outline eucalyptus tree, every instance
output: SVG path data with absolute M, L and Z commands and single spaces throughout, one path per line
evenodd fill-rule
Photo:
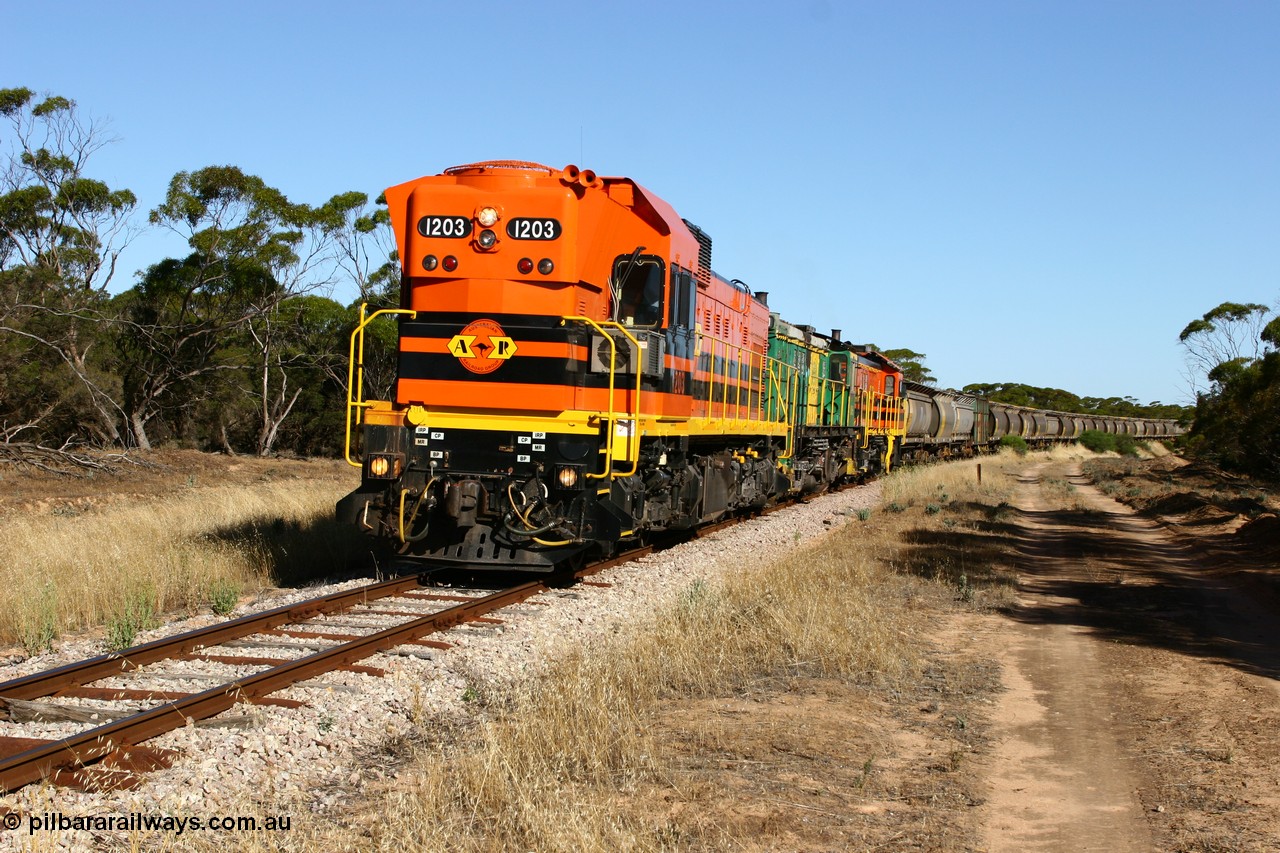
M 129 189 L 114 189 L 87 174 L 91 157 L 113 140 L 104 124 L 82 116 L 73 100 L 57 95 L 38 95 L 28 88 L 0 89 L 0 113 L 6 126 L 0 149 L 0 353 L 9 367 L 7 383 L 0 383 L 0 440 L 9 441 L 25 432 L 46 440 L 70 441 L 83 429 L 100 443 L 120 443 L 122 410 L 115 378 L 96 359 L 110 324 L 107 288 L 115 277 L 119 255 L 137 231 L 132 219 L 137 199 Z
M 1202 375 L 1209 380 L 1209 391 L 1197 393 L 1196 418 L 1188 442 L 1192 451 L 1224 467 L 1280 482 L 1280 317 L 1272 316 L 1267 306 L 1261 304 L 1224 302 L 1187 325 L 1178 337 L 1188 354 L 1188 364 L 1195 377 Z
M 339 452 L 344 433 L 345 393 L 347 374 L 347 350 L 345 345 L 351 331 L 352 311 L 331 298 L 309 294 L 292 297 L 279 305 L 278 315 L 285 333 L 275 353 L 281 393 L 272 396 L 276 406 L 288 406 L 288 410 L 278 409 L 272 419 L 260 419 L 256 439 L 259 449 L 280 445 L 308 455 L 333 455 Z
M 349 193 L 335 198 L 347 204 L 343 221 L 334 233 L 337 249 L 336 258 L 340 268 L 357 288 L 359 301 L 369 303 L 378 307 L 392 307 L 399 302 L 400 273 L 398 252 L 384 195 L 379 195 L 371 208 L 367 203 L 367 196 L 357 193 Z
M 384 194 L 380 194 L 371 206 L 365 205 L 351 211 L 346 223 L 337 233 L 339 266 L 357 289 L 357 299 L 350 307 L 348 335 L 356 326 L 360 304 L 368 304 L 370 311 L 398 306 L 400 302 L 401 271 L 396 241 Z M 365 395 L 373 399 L 387 399 L 393 393 L 396 373 L 396 348 L 398 341 L 398 328 L 395 317 L 383 316 L 372 321 L 365 329 L 363 353 L 363 383 Z M 336 378 L 337 387 L 342 390 L 346 384 L 345 366 L 341 375 Z
M 932 385 L 936 383 L 936 379 L 925 364 L 926 354 L 916 352 L 908 348 L 897 348 L 882 351 L 882 354 L 903 368 L 903 375 L 906 380 L 921 384 Z
M 258 427 L 254 450 L 263 455 L 271 451 L 282 423 L 294 408 L 300 388 L 288 378 L 294 360 L 284 355 L 292 330 L 280 306 L 289 298 L 329 287 L 338 273 L 336 236 L 367 198 L 359 193 L 343 193 L 316 207 L 292 202 L 279 190 L 233 166 L 214 166 L 174 175 L 163 203 L 150 213 L 150 223 L 182 235 L 192 251 L 184 259 L 167 259 L 147 270 L 127 314 L 130 332 L 120 348 L 135 381 L 126 381 L 130 425 L 139 446 L 150 446 L 147 425 L 168 408 L 188 406 L 213 394 L 217 382 L 236 382 L 241 401 L 251 401 Z
M 240 330 L 280 289 L 267 270 L 248 262 L 230 263 L 213 276 L 210 266 L 195 254 L 181 260 L 168 258 L 146 269 L 139 284 L 119 297 L 121 332 L 117 337 L 118 371 L 121 377 L 130 432 L 137 447 L 150 448 L 153 442 L 151 427 L 156 418 L 174 423 L 188 422 L 184 416 L 202 401 L 219 395 L 221 373 L 229 379 L 243 370 L 249 360 L 240 344 Z M 227 399 L 243 399 L 243 392 Z M 170 435 L 183 431 L 171 428 Z
M 1220 304 L 1186 325 L 1179 335 L 1179 343 L 1184 349 L 1187 361 L 1186 377 L 1193 391 L 1199 391 L 1201 377 L 1207 378 L 1216 385 L 1220 385 L 1222 378 L 1255 361 L 1263 355 L 1268 342 L 1264 334 L 1268 326 L 1269 306 L 1256 303 L 1237 303 L 1228 301 Z

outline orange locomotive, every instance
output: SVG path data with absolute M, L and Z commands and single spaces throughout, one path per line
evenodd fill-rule
M 770 357 L 770 310 L 742 284 L 711 272 L 711 238 L 631 179 L 602 177 L 571 166 L 558 170 L 530 163 L 498 161 L 461 166 L 388 189 L 386 197 L 403 264 L 402 299 L 399 315 L 398 381 L 393 401 L 365 401 L 359 386 L 365 317 L 353 338 L 353 371 L 348 410 L 348 460 L 362 468 L 362 486 L 338 504 L 339 516 L 394 544 L 402 555 L 441 564 L 545 571 L 659 531 L 685 529 L 767 504 L 786 492 L 859 472 L 852 427 L 873 410 L 845 392 L 842 404 L 828 390 L 852 384 L 855 360 L 846 348 L 845 376 L 835 378 L 835 361 L 811 354 L 786 361 Z M 351 454 L 352 426 L 360 428 L 360 461 Z M 879 394 L 875 417 L 885 419 L 885 397 Z M 901 426 L 900 397 L 892 419 Z

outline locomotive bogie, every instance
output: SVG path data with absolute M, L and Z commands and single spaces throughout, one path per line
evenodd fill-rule
M 603 440 L 574 433 L 519 433 L 473 430 L 434 430 L 430 445 L 405 449 L 404 434 L 417 435 L 416 431 L 366 427 L 365 483 L 339 505 L 339 516 L 382 540 L 394 542 L 401 557 L 443 565 L 549 571 L 583 552 L 606 557 L 621 542 L 665 531 L 686 530 L 736 513 L 759 510 L 792 489 L 778 462 L 776 445 L 768 439 L 730 441 L 656 436 L 642 440 L 636 454 L 634 472 L 625 477 L 600 477 Z M 394 459 L 379 477 L 369 466 L 383 459 Z M 510 464 L 513 457 L 535 457 L 532 462 Z

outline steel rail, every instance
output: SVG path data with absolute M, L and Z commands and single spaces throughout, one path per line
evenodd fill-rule
M 123 747 L 132 746 L 229 709 L 238 702 L 259 698 L 338 667 L 473 619 L 491 611 L 518 602 L 550 588 L 548 580 L 537 580 L 454 606 L 366 636 L 213 688 L 18 754 L 0 762 L 0 790 L 11 791 L 53 774 L 57 770 L 89 764 Z
M 49 696 L 66 687 L 79 686 L 152 663 L 284 625 L 339 611 L 359 603 L 393 596 L 400 592 L 421 587 L 421 575 L 407 575 L 369 585 L 283 606 L 148 643 L 19 678 L 0 684 L 0 697 L 29 700 Z

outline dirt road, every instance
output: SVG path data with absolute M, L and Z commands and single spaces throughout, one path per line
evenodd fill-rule
M 1017 498 L 1020 564 L 1017 605 L 1009 616 L 974 620 L 972 637 L 1000 662 L 1004 689 L 991 715 L 993 748 L 980 762 L 989 796 L 981 809 L 982 849 L 993 851 L 1223 851 L 1280 849 L 1279 723 L 1280 625 L 1272 600 L 1241 588 L 1235 576 L 1190 549 L 1157 523 L 1141 518 L 1087 484 L 1076 467 L 1063 469 L 1046 463 L 1030 469 L 1019 482 Z M 1065 502 L 1074 508 L 1049 510 Z

